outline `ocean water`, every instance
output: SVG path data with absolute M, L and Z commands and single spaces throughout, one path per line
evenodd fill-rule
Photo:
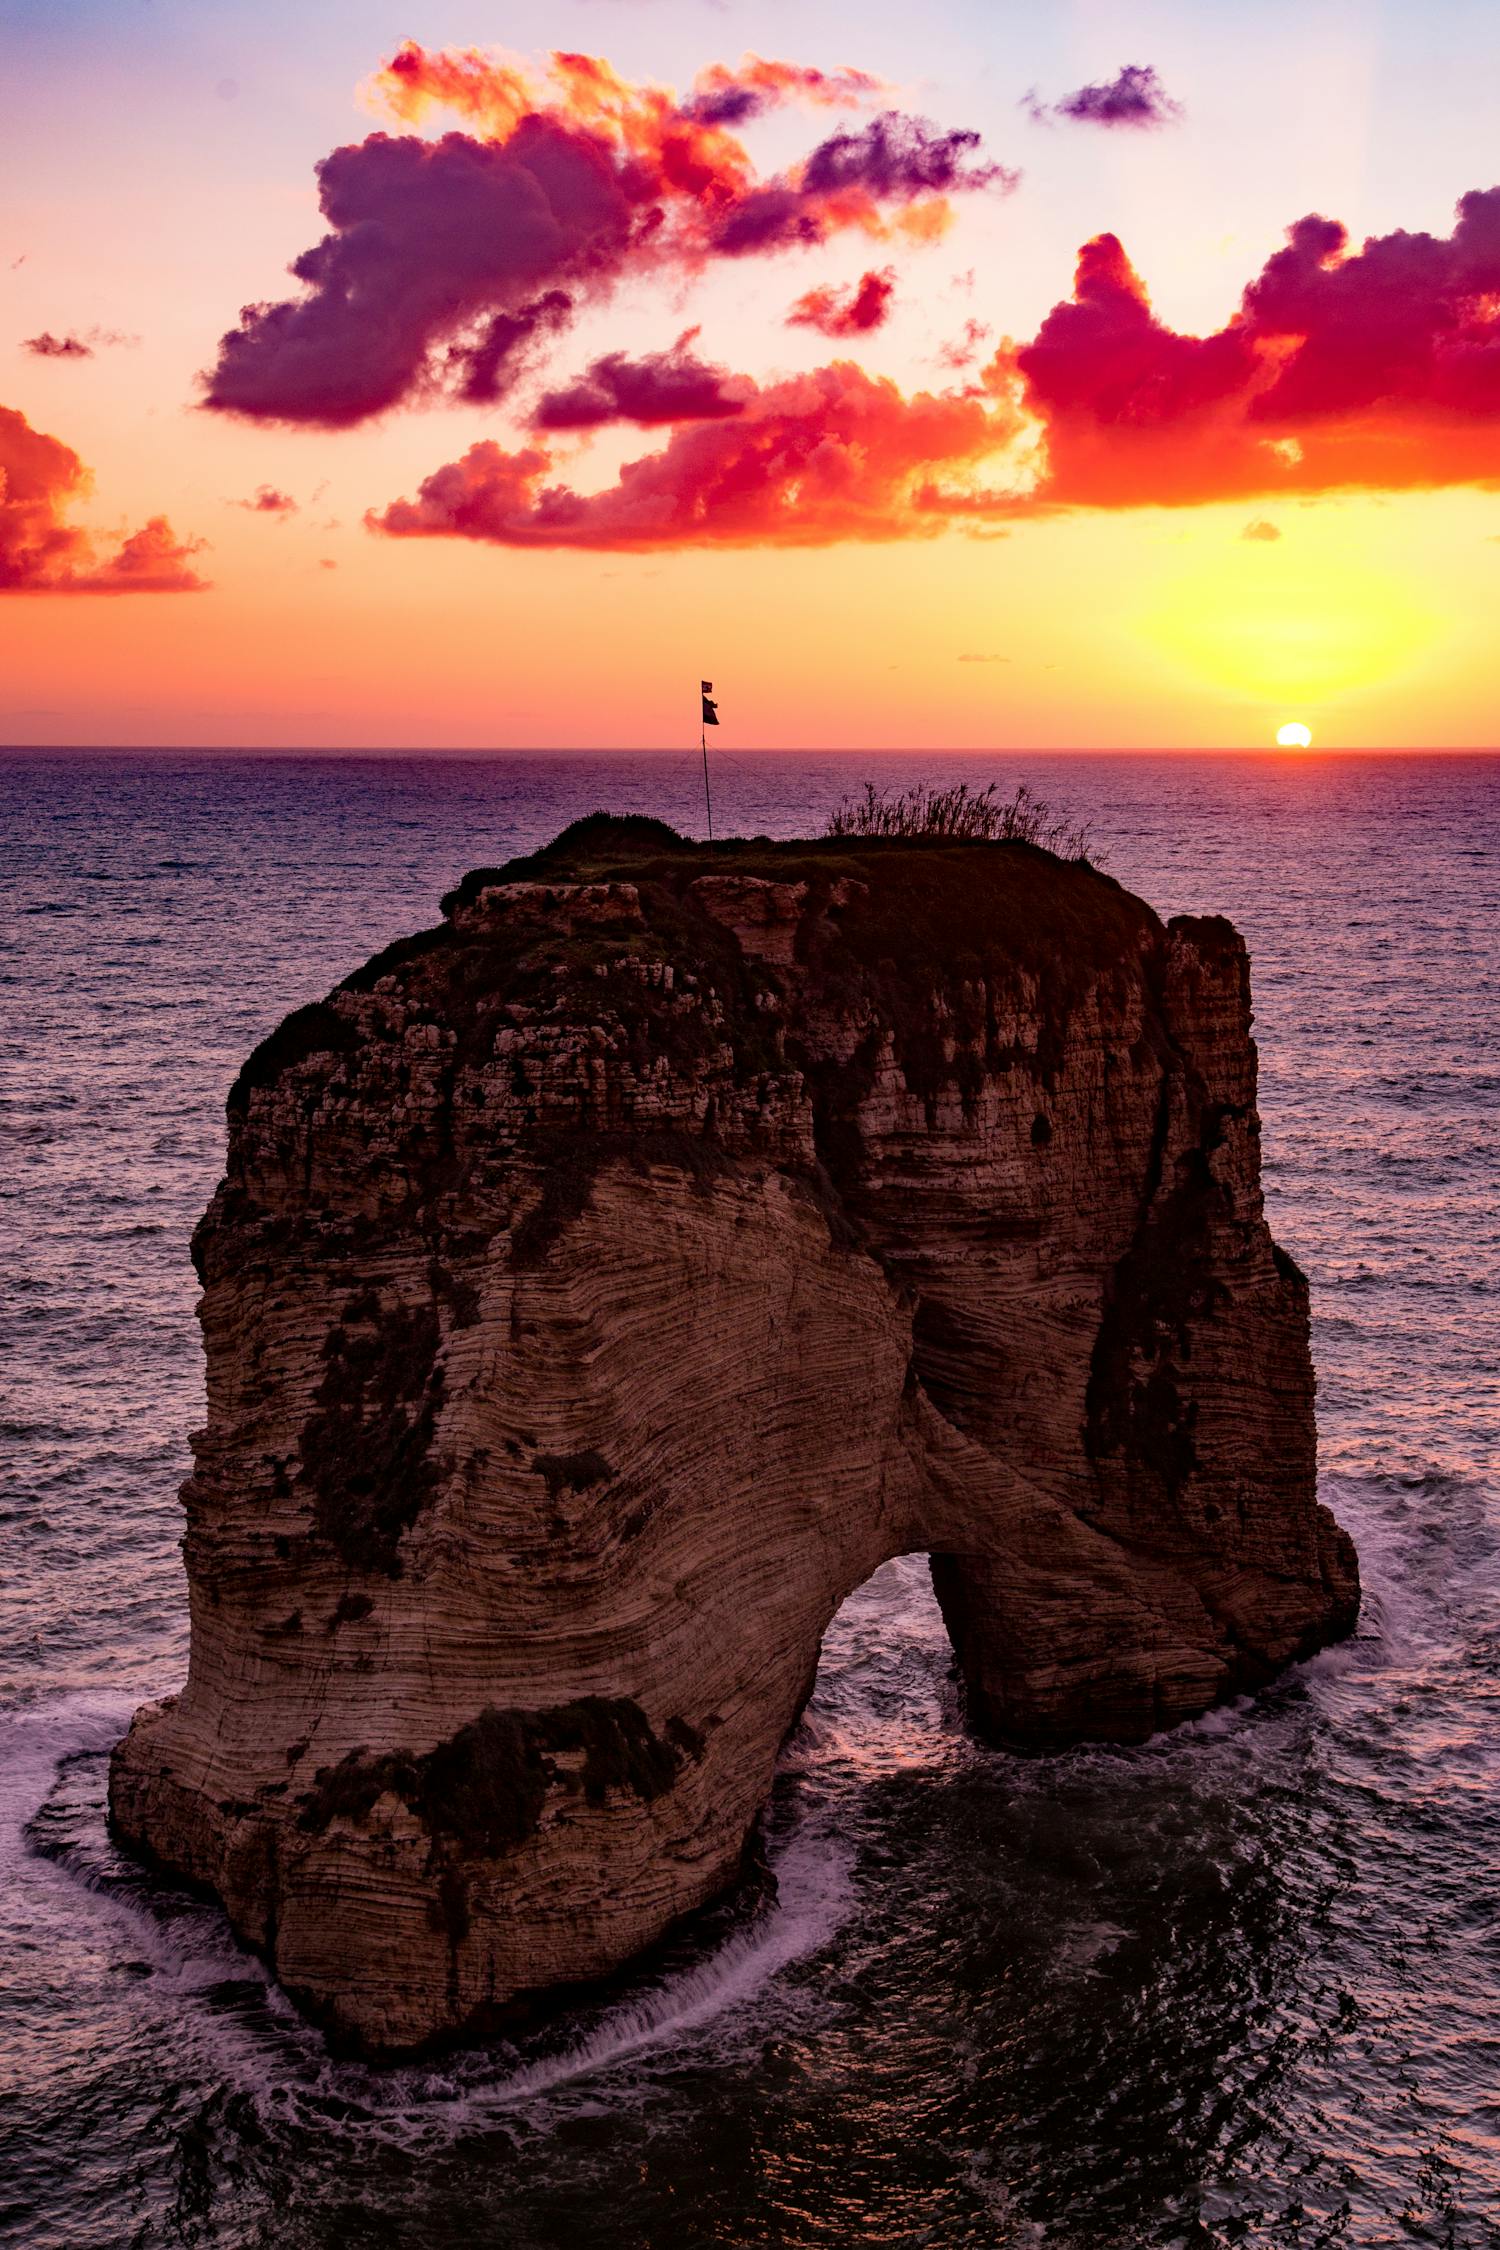
M 768 1819 L 779 1901 L 762 1919 L 709 1926 L 658 1971 L 530 2043 L 391 2072 L 332 2062 L 209 1908 L 117 1856 L 103 1820 L 106 1752 L 137 1701 L 181 1679 L 187 1630 L 175 1492 L 203 1401 L 187 1236 L 219 1173 L 225 1092 L 244 1052 L 284 1013 L 435 912 L 438 895 L 468 865 L 505 859 L 601 804 L 702 827 L 697 760 L 627 756 L 353 759 L 118 754 L 0 756 L 0 1380 L 0 2239 L 43 2250 L 190 2244 L 244 2250 L 913 2245 L 1131 2250 L 1140 2245 L 1500 2245 L 1500 759 L 1444 757 L 740 757 L 713 752 L 720 832 L 803 833 L 864 778 L 1024 779 L 1096 831 L 1111 870 L 1161 909 L 1227 911 L 1252 945 L 1271 1220 L 1313 1281 L 1323 1487 L 1360 1546 L 1367 1598 L 1359 1634 L 1252 1700 L 1142 1747 L 1024 1761 L 966 1739 L 922 1563 L 889 1564 L 839 1612 Z

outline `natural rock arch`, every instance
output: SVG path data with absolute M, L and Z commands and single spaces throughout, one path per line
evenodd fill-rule
M 390 949 L 256 1050 L 231 1095 L 228 1173 L 197 1235 L 210 1406 L 185 1492 L 193 1654 L 184 1693 L 139 1713 L 112 1766 L 112 1817 L 125 1841 L 214 1889 L 287 1986 L 342 2039 L 388 2051 L 482 2029 L 520 1996 L 608 1973 L 733 1881 L 836 1608 L 890 1556 L 926 1549 L 977 1727 L 1038 1749 L 1091 1736 L 1133 1740 L 1262 1680 L 1353 1623 L 1359 1592 L 1352 1546 L 1317 1502 L 1305 1284 L 1262 1220 L 1246 952 L 1227 923 L 1158 919 L 1094 869 L 1017 845 L 691 845 L 652 824 L 594 820 L 529 861 L 466 878 L 439 928 Z

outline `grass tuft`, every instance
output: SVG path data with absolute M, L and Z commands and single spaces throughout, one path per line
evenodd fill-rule
M 880 790 L 867 781 L 862 799 L 846 798 L 831 816 L 823 833 L 833 838 L 943 838 L 962 841 L 1027 843 L 1072 861 L 1090 857 L 1090 825 L 1069 823 L 1021 782 L 1009 798 L 1000 798 L 995 782 L 976 790 L 964 781 L 943 787 L 922 783 L 901 791 Z

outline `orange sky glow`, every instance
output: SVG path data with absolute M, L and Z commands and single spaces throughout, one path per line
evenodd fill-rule
M 137 38 L 94 0 L 71 23 L 23 5 L 0 285 L 0 740 L 21 744 L 418 748 L 673 746 L 694 739 L 699 675 L 717 681 L 725 747 L 1265 747 L 1297 720 L 1319 748 L 1494 745 L 1493 610 L 1500 587 L 1500 192 L 1490 176 L 1500 31 L 1483 10 L 1444 0 L 1455 41 L 1422 44 L 1396 8 L 1269 4 L 1238 35 L 1179 0 L 1144 8 L 1124 53 L 1105 9 L 939 6 L 927 35 L 852 7 L 705 11 L 699 5 L 518 7 L 503 51 L 450 5 L 408 36 L 342 0 L 312 25 L 287 6 L 165 4 Z

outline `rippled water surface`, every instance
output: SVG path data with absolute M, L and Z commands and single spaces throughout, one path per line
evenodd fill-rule
M 515 2247 L 990 2245 L 1500 2244 L 1500 934 L 1500 761 L 1487 758 L 721 758 L 720 830 L 795 834 L 866 777 L 1026 778 L 1098 832 L 1112 871 L 1161 909 L 1229 912 L 1252 944 L 1272 1224 L 1312 1277 L 1325 1495 L 1358 1540 L 1368 1595 L 1359 1635 L 1249 1702 L 1142 1748 L 1021 1761 L 965 1739 L 922 1563 L 889 1564 L 839 1612 L 769 1819 L 780 1898 L 764 1918 L 705 1929 L 651 1976 L 530 2045 L 392 2073 L 332 2063 L 215 1916 L 119 1859 L 102 1822 L 105 1754 L 136 1701 L 181 1679 L 187 1638 L 175 1492 L 203 1396 L 186 1239 L 220 1169 L 223 1097 L 242 1055 L 283 1013 L 434 912 L 458 872 L 527 849 L 598 804 L 699 824 L 694 765 L 674 758 L 284 759 L 1 755 L 3 1487 L 0 1509 L 0 2238 L 44 2250 L 134 2245 Z

